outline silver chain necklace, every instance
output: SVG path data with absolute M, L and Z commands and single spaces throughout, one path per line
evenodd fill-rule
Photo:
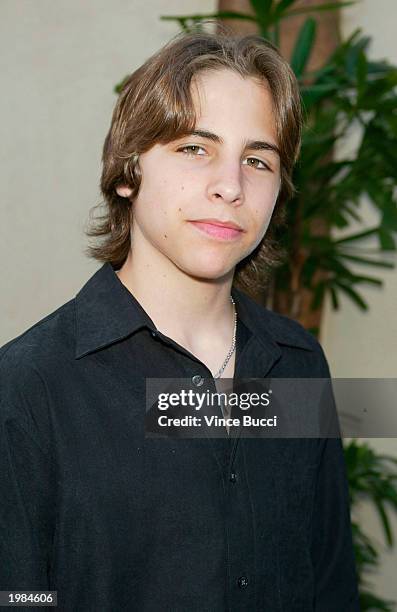
M 223 363 L 221 367 L 218 371 L 213 377 L 215 379 L 220 378 L 227 365 L 235 350 L 236 346 L 237 319 L 237 313 L 234 300 L 232 296 L 229 297 L 232 303 L 234 311 L 234 327 L 232 344 Z

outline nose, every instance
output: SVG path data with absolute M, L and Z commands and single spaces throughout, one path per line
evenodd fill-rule
M 219 163 L 214 174 L 213 174 L 208 186 L 208 196 L 211 201 L 219 203 L 222 199 L 225 203 L 237 206 L 243 204 L 243 190 L 241 168 L 241 162 L 235 162 L 230 160 L 223 163 Z

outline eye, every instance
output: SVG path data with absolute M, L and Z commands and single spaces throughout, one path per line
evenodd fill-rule
M 203 156 L 198 154 L 194 151 L 200 150 L 204 151 L 206 150 L 198 145 L 186 145 L 177 149 L 177 151 L 183 153 L 188 156 L 192 155 L 195 156 Z M 248 163 L 248 165 L 259 170 L 263 170 L 272 171 L 270 167 L 266 163 L 259 159 L 252 157 L 248 158 L 248 160 L 252 160 L 258 164 L 262 164 L 263 167 L 259 167 Z
M 263 165 L 262 166 L 264 167 L 260 168 L 251 164 L 247 164 L 249 165 L 260 170 L 266 170 L 271 171 L 271 169 L 266 163 L 259 159 L 252 157 L 246 159 L 251 160 L 258 163 Z
M 197 145 L 186 145 L 177 149 L 178 152 L 182 152 L 188 155 L 192 154 L 192 152 L 194 156 L 196 155 L 193 150 L 196 149 L 194 150 L 200 149 L 204 151 L 205 150 L 201 147 Z M 186 153 L 186 151 L 189 151 L 189 153 Z

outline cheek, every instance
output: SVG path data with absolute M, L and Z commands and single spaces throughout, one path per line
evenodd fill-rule
M 184 218 L 184 211 L 183 206 L 173 203 L 168 194 L 162 193 L 148 193 L 142 192 L 141 197 L 135 201 L 132 216 L 134 220 L 148 240 L 160 247 L 164 247 L 168 244 L 175 244 L 175 237 L 177 236 Z
M 167 224 L 167 213 L 159 205 L 159 201 L 151 199 L 142 193 L 140 198 L 135 201 L 132 213 L 133 222 L 148 239 L 158 241 L 163 234 L 167 234 L 166 226 Z
M 270 221 L 276 204 L 277 196 L 275 196 L 268 201 L 262 202 L 255 207 L 253 213 L 254 222 L 257 229 L 261 232 L 264 228 L 266 229 Z
M 269 222 L 274 210 L 280 190 L 280 185 L 279 180 L 272 185 L 272 189 L 269 190 L 265 198 L 261 201 L 261 206 L 257 206 L 258 214 L 262 219 L 264 224 Z

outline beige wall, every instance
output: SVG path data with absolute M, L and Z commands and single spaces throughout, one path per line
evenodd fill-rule
M 341 311 L 337 313 L 332 311 L 328 305 L 326 310 L 322 336 L 322 341 L 329 360 L 333 377 L 392 378 L 397 378 L 397 272 L 375 269 L 371 273 L 384 279 L 384 288 L 379 290 L 371 287 L 366 288 L 364 295 L 369 305 L 369 311 L 363 314 L 347 300 L 343 300 Z M 358 27 L 362 28 L 364 33 L 373 37 L 370 53 L 373 59 L 387 59 L 392 63 L 397 64 L 397 46 L 395 34 L 395 25 L 397 21 L 397 3 L 393 0 L 361 0 L 357 5 L 344 10 L 342 14 L 342 32 L 344 39 Z M 382 562 L 378 571 L 371 579 L 378 594 L 383 597 L 397 600 L 397 548 L 390 552 L 384 545 L 384 539 L 378 518 L 371 505 L 363 504 L 357 514 L 364 528 L 374 540 L 382 553 Z M 393 438 L 365 440 L 377 451 L 397 457 L 397 440 Z M 376 216 L 367 201 L 362 202 L 362 212 L 367 224 L 376 223 Z M 353 150 L 357 139 L 357 133 L 353 133 L 343 148 L 338 152 L 340 155 Z M 393 515 L 392 525 L 397 540 L 397 518 Z
M 0 253 L 3 268 L 1 278 L 0 331 L 0 346 L 72 297 L 99 265 L 82 255 L 86 244 L 83 229 L 90 207 L 100 202 L 99 183 L 101 147 L 109 125 L 115 98 L 112 90 L 116 83 L 139 65 L 180 29 L 178 25 L 160 20 L 159 15 L 188 14 L 198 10 L 209 12 L 215 10 L 216 0 L 157 0 L 149 2 L 144 0 L 2 0 L 0 4 L 0 53 L 2 95 L 0 99 L 2 131 L 0 196 L 1 208 Z

